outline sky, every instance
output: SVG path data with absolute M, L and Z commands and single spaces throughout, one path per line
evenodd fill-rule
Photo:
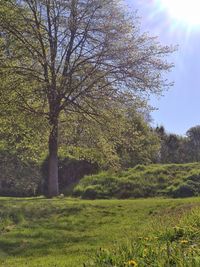
M 138 14 L 141 18 L 141 30 L 147 32 L 152 36 L 158 36 L 158 39 L 163 45 L 170 44 L 179 46 L 177 51 L 172 56 L 168 57 L 168 61 L 173 62 L 175 66 L 167 76 L 169 80 L 174 82 L 174 86 L 167 91 L 164 92 L 164 96 L 158 99 L 154 97 L 151 101 L 152 105 L 157 108 L 152 114 L 153 122 L 154 126 L 163 125 L 168 132 L 184 135 L 189 128 L 200 124 L 200 17 L 197 13 L 200 9 L 200 1 L 198 0 L 145 0 L 125 0 L 132 11 L 133 10 L 137 10 Z M 191 3 L 195 7 L 190 10 Z M 174 2 L 178 2 L 175 7 Z M 184 1 L 185 6 L 181 5 Z M 180 9 L 183 12 L 180 14 Z

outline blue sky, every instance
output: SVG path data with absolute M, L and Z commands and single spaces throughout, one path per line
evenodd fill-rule
M 150 33 L 150 35 L 157 36 L 162 44 L 179 44 L 179 49 L 168 59 L 173 62 L 174 62 L 175 66 L 171 73 L 167 76 L 169 80 L 174 81 L 174 86 L 164 93 L 164 96 L 159 99 L 153 99 L 152 104 L 159 109 L 155 111 L 152 114 L 154 125 L 164 125 L 167 131 L 179 134 L 185 134 L 190 127 L 200 124 L 200 24 L 198 27 L 190 26 L 186 23 L 180 22 L 170 16 L 168 10 L 164 9 L 160 10 L 159 0 L 126 0 L 130 8 L 134 10 L 138 10 L 138 14 L 141 18 L 141 24 L 142 30 Z

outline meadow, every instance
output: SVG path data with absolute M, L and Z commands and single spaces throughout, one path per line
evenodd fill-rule
M 23 267 L 28 266 L 33 267 L 62 267 L 67 266 L 71 267 L 86 266 L 170 266 L 200 266 L 199 244 L 200 238 L 200 198 L 170 199 L 161 198 L 118 200 L 85 200 L 69 198 L 61 198 L 47 199 L 41 197 L 37 198 L 0 198 L 0 267 Z M 167 261 L 163 262 L 166 257 Z

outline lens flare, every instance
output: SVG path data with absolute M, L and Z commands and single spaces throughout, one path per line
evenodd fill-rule
M 159 3 L 162 9 L 165 9 L 173 19 L 177 20 L 178 23 L 183 23 L 188 25 L 189 26 L 200 26 L 200 0 L 158 0 Z

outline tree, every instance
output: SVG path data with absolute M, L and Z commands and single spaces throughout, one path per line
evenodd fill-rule
M 200 161 L 200 126 L 198 125 L 189 129 L 186 134 L 188 139 L 187 147 L 187 151 L 190 159 L 190 161 L 196 161 L 196 162 Z
M 61 149 L 59 154 L 67 154 L 80 160 L 84 159 L 98 164 L 102 169 L 114 168 L 115 169 L 119 168 L 119 157 L 116 150 L 117 145 L 122 139 L 122 131 L 124 130 L 125 124 L 124 111 L 121 105 L 118 103 L 110 101 L 110 106 L 105 109 L 101 109 L 102 116 L 95 120 L 82 114 L 73 114 L 65 115 L 65 119 L 68 119 L 60 122 L 60 145 Z
M 49 139 L 48 143 L 49 151 L 49 196 L 58 195 L 58 135 L 60 117 L 64 114 L 81 113 L 94 119 L 101 115 L 102 107 L 105 111 L 111 101 L 126 101 L 132 97 L 132 102 L 139 93 L 144 96 L 150 93 L 160 93 L 169 83 L 163 78 L 162 73 L 171 69 L 172 65 L 167 63 L 163 58 L 173 51 L 173 47 L 161 46 L 155 38 L 140 33 L 136 18 L 132 17 L 125 9 L 120 1 L 110 0 L 9 0 L 0 0 L 0 27 L 1 37 L 4 43 L 0 66 L 1 77 L 12 77 L 12 89 L 15 93 L 15 101 L 22 112 L 43 116 L 49 124 Z
M 121 166 L 124 168 L 128 168 L 133 167 L 138 164 L 148 164 L 156 161 L 156 159 L 160 146 L 159 138 L 150 126 L 148 121 L 145 120 L 145 116 L 149 118 L 146 111 L 145 114 L 140 110 L 135 109 L 135 107 L 130 107 L 124 111 L 126 111 L 125 116 L 125 122 L 122 130 L 121 137 L 121 142 L 119 142 L 117 149 L 120 159 Z
M 48 125 L 43 117 L 37 115 L 33 113 L 27 114 L 24 112 L 22 112 L 20 103 L 16 97 L 16 90 L 24 94 L 27 90 L 26 86 L 17 88 L 18 84 L 13 84 L 11 77 L 1 77 L 0 90 L 0 126 L 0 149 L 8 151 L 12 154 L 13 153 L 23 160 L 31 160 L 36 162 L 41 161 L 41 157 L 44 158 L 44 152 L 47 153 L 46 146 L 48 134 Z
M 168 133 L 166 132 L 164 126 L 159 126 L 161 127 L 156 127 L 155 131 L 157 134 L 160 140 L 160 149 L 158 157 L 158 162 L 163 163 L 185 163 L 189 161 L 188 156 L 187 150 L 188 144 L 188 139 L 185 137 L 174 134 Z
M 180 159 L 179 149 L 180 147 L 180 139 L 178 135 L 174 134 L 169 134 L 167 137 L 165 142 L 167 149 L 166 162 L 171 163 L 179 163 Z
M 60 123 L 60 148 L 59 154 L 68 157 L 74 157 L 81 160 L 84 159 L 98 164 L 100 168 L 105 169 L 111 168 L 114 169 L 132 167 L 139 164 L 154 162 L 159 148 L 159 139 L 149 125 L 149 121 L 146 121 L 149 107 L 138 99 L 137 103 L 132 106 L 123 105 L 115 102 L 111 103 L 109 109 L 103 110 L 104 116 L 97 121 L 86 118 L 80 114 L 69 115 L 67 121 L 65 121 Z
M 160 149 L 157 157 L 157 161 L 160 163 L 166 163 L 167 153 L 168 155 L 168 150 L 166 145 L 166 141 L 167 137 L 168 136 L 164 127 L 165 126 L 157 126 L 155 129 L 155 133 L 157 134 L 160 141 Z

